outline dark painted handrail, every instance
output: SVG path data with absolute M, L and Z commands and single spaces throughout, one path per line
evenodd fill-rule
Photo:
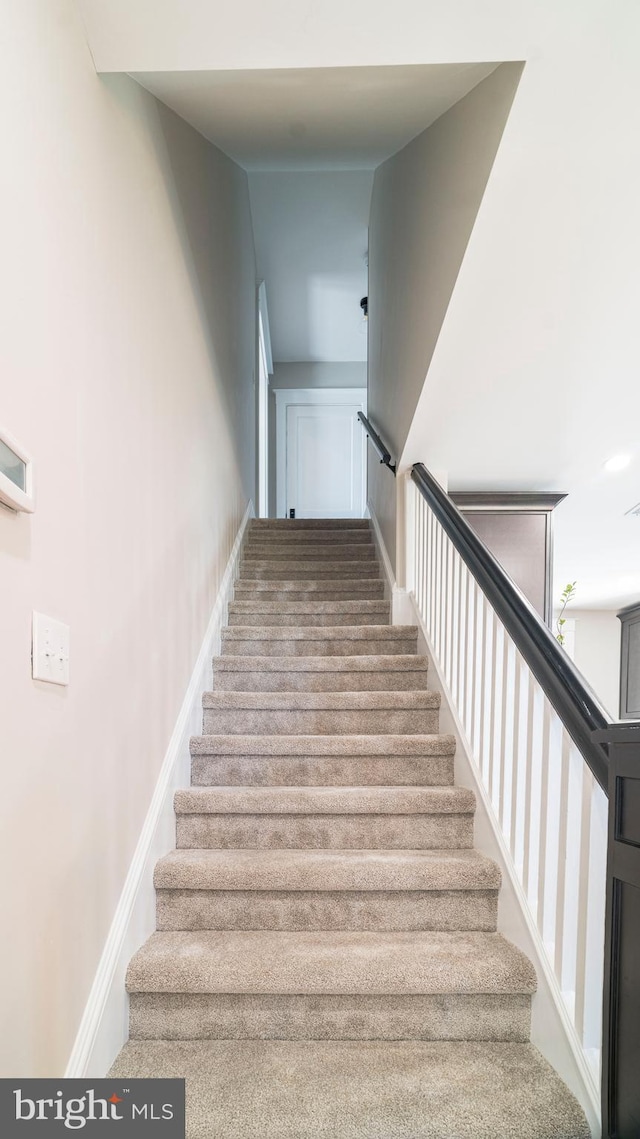
M 413 466 L 411 474 L 413 480 L 508 632 L 602 788 L 608 793 L 608 758 L 602 744 L 593 738 L 593 733 L 609 727 L 611 722 L 604 708 L 533 607 L 481 540 L 446 493 L 421 462 Z
M 385 446 L 382 440 L 371 424 L 367 417 L 362 412 L 358 412 L 358 417 L 373 445 L 380 457 L 381 464 L 386 465 L 395 476 L 396 474 L 396 464 L 391 462 L 392 455 Z

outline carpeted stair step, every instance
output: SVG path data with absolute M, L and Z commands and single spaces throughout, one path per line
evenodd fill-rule
M 228 626 L 254 626 L 263 627 L 310 626 L 373 625 L 388 624 L 390 619 L 390 603 L 383 600 L 340 600 L 324 601 L 311 598 L 304 601 L 233 601 L 228 606 Z
M 368 891 L 476 891 L 497 890 L 500 885 L 500 872 L 496 863 L 473 849 L 457 850 L 303 850 L 295 849 L 243 850 L 202 849 L 173 851 L 158 861 L 153 881 L 158 889 L 229 891 Z
M 330 1040 L 479 1040 L 527 1042 L 530 1031 L 530 996 L 518 994 L 462 994 L 452 997 L 429 994 L 407 995 L 325 994 L 321 996 L 300 994 L 132 993 L 129 1002 L 131 1039 L 152 1039 Z
M 495 932 L 500 874 L 496 865 L 473 850 L 430 851 L 418 850 L 243 850 L 176 850 L 157 863 L 154 880 L 157 892 L 157 929 L 162 930 L 236 930 L 325 931 L 337 930 L 370 931 L 414 930 Z
M 259 692 L 274 691 L 415 691 L 427 689 L 428 680 L 428 662 L 426 657 L 411 654 L 403 655 L 339 657 L 286 657 L 224 656 L 215 658 L 213 662 L 213 685 L 215 690 Z
M 303 565 L 308 562 L 326 561 L 338 564 L 342 561 L 370 562 L 376 564 L 376 550 L 372 542 L 349 543 L 345 542 L 332 542 L 302 543 L 292 548 L 291 543 L 265 542 L 246 542 L 242 552 L 243 562 L 247 565 L 254 561 L 268 560 L 285 564 L 291 568 L 292 563 Z
M 446 995 L 491 993 L 532 995 L 536 990 L 535 970 L 526 956 L 498 933 L 467 932 L 391 932 L 378 935 L 370 932 L 191 931 L 154 933 L 132 957 L 127 972 L 128 992 L 154 992 L 316 994 L 370 994 L 379 996 L 422 993 Z
M 524 954 L 498 934 L 477 932 L 227 931 L 155 932 L 133 957 L 127 971 L 127 986 L 131 999 L 131 1035 L 173 1036 L 180 1021 L 185 1036 L 212 1037 L 287 1038 L 287 1031 L 306 1039 L 385 1039 L 490 1039 L 521 1040 L 529 1038 L 530 998 L 536 988 L 535 972 Z M 180 996 L 190 995 L 190 1016 L 185 1017 Z M 155 996 L 137 1004 L 136 995 L 141 993 Z M 252 996 L 271 998 L 266 1001 L 246 1000 Z
M 451 735 L 300 735 L 266 736 L 229 734 L 191 737 L 192 781 L 193 786 L 376 786 L 385 785 L 449 786 L 453 784 L 455 737 Z
M 298 693 L 276 692 L 208 692 L 203 695 L 203 730 L 205 734 L 253 734 L 280 735 L 323 734 L 438 733 L 440 694 L 424 690 L 415 692 L 302 692 Z
M 384 582 L 380 579 L 339 579 L 323 581 L 305 580 L 288 580 L 271 581 L 256 579 L 237 580 L 234 589 L 234 601 L 241 601 L 339 601 L 382 600 L 384 596 Z
M 374 560 L 350 560 L 338 561 L 331 559 L 318 560 L 290 558 L 280 559 L 261 558 L 247 561 L 243 559 L 239 567 L 238 581 L 262 579 L 271 580 L 307 580 L 364 579 L 381 580 L 379 564 Z
M 536 973 L 526 956 L 497 933 L 499 866 L 472 848 L 475 796 L 453 785 L 455 737 L 437 733 L 439 697 L 427 689 L 427 659 L 417 655 L 417 627 L 392 625 L 373 532 L 368 520 L 254 520 L 248 528 L 220 655 L 213 661 L 213 691 L 203 696 L 205 734 L 191 739 L 191 789 L 176 792 L 177 848 L 156 864 L 157 931 L 135 955 L 128 969 L 131 1039 L 113 1067 L 114 1077 L 187 1077 L 187 1139 L 588 1139 L 589 1130 L 578 1104 L 539 1054 L 527 1044 Z
M 388 626 L 330 626 L 319 628 L 296 626 L 285 628 L 255 628 L 244 626 L 222 629 L 222 653 L 227 654 L 266 656 L 322 656 L 331 655 L 348 656 L 368 654 L 376 655 L 407 654 L 417 651 L 417 627 L 400 625 Z
M 245 543 L 245 548 L 253 544 L 269 544 L 288 545 L 294 555 L 301 549 L 310 544 L 320 545 L 327 543 L 369 545 L 373 543 L 373 534 L 371 529 L 347 527 L 337 529 L 330 527 L 317 527 L 312 529 L 294 530 L 279 528 L 270 531 L 266 531 L 260 528 L 250 527 Z
M 473 845 L 475 797 L 461 788 L 349 787 L 242 788 L 221 787 L 211 790 L 193 789 L 175 794 L 175 811 L 177 815 L 177 846 L 182 847 L 288 847 L 299 850 L 309 846 L 340 850 L 391 847 L 395 849 L 450 850 Z
M 310 530 L 360 530 L 371 531 L 371 522 L 367 519 L 329 518 L 307 519 L 281 519 L 252 519 L 249 525 L 249 532 L 269 534 L 274 531 L 290 534 L 298 534 L 302 531 Z
M 134 1040 L 122 1049 L 109 1074 L 115 1079 L 186 1077 L 187 1105 L 187 1139 L 367 1139 L 590 1139 L 591 1132 L 580 1106 L 556 1073 L 533 1046 L 527 1043 L 388 1041 L 198 1041 Z
M 279 848 L 374 849 L 378 848 L 413 849 L 459 849 L 473 846 L 474 794 L 461 788 L 357 787 L 338 788 L 306 787 L 239 788 L 222 787 L 210 789 L 194 789 L 176 792 L 177 848 Z

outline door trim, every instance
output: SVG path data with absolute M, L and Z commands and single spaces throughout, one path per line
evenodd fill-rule
M 268 517 L 269 501 L 269 378 L 275 372 L 273 364 L 265 282 L 259 284 L 257 296 L 257 386 L 256 419 L 257 449 L 256 457 L 257 465 L 257 517 L 262 518 Z
M 367 400 L 367 388 L 314 388 L 310 389 L 275 389 L 276 407 L 276 514 L 279 519 L 287 516 L 286 490 L 287 410 L 290 405 L 306 404 L 320 406 L 326 405 L 355 404 L 366 414 Z

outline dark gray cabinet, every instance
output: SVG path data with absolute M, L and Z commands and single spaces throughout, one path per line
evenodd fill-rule
M 552 512 L 566 496 L 558 493 L 474 492 L 450 492 L 451 497 L 473 528 L 549 626 L 552 622 L 553 601 L 552 562 Z
M 618 614 L 621 624 L 621 670 L 620 693 L 620 719 L 640 719 L 640 602 L 621 610 Z

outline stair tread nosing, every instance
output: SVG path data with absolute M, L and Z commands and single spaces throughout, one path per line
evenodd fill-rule
M 318 601 L 365 600 L 384 600 L 384 590 L 382 581 L 373 581 L 369 584 L 360 584 L 356 587 L 354 578 L 354 586 L 341 589 L 318 590 L 311 593 L 293 588 L 289 590 L 281 591 L 276 590 L 267 592 L 260 590 L 252 586 L 246 589 L 243 582 L 237 582 L 234 588 L 234 600 L 255 601 L 263 600 L 271 602 L 288 602 L 292 601 L 301 602 L 307 601 L 311 598 Z
M 531 994 L 536 991 L 536 973 L 528 958 L 499 934 L 471 932 L 333 932 L 203 931 L 154 933 L 133 957 L 126 972 L 128 992 L 161 992 L 323 994 L 478 993 Z
M 291 542 L 259 542 L 249 539 L 243 550 L 243 558 L 247 564 L 261 558 L 277 559 L 283 563 L 288 563 L 293 556 L 297 562 L 316 562 L 323 559 L 335 559 L 337 563 L 344 558 L 353 562 L 360 560 L 364 562 L 377 562 L 376 549 L 373 542 L 306 542 L 301 546 L 292 547 Z
M 338 1136 L 342 1139 L 489 1139 L 590 1139 L 591 1131 L 578 1102 L 533 1045 L 522 1043 L 419 1041 L 158 1040 L 129 1042 L 121 1051 L 109 1073 L 112 1078 L 187 1077 L 188 1139 L 204 1139 L 215 1134 L 230 1139 L 317 1139 Z
M 317 601 L 311 595 L 307 601 L 288 601 L 242 600 L 229 602 L 229 615 L 282 615 L 286 614 L 297 615 L 304 615 L 312 613 L 325 615 L 340 614 L 369 614 L 389 618 L 390 602 L 378 599 Z
M 496 863 L 472 849 L 448 850 L 359 850 L 215 849 L 173 851 L 158 861 L 153 882 L 157 889 L 248 891 L 477 891 L 498 890 L 501 882 L 500 870 Z
M 290 555 L 272 556 L 265 551 L 247 558 L 243 555 L 240 564 L 240 577 L 250 576 L 253 570 L 270 569 L 286 574 L 286 580 L 295 580 L 303 574 L 308 575 L 312 570 L 316 570 L 325 577 L 330 573 L 334 579 L 348 577 L 355 573 L 374 575 L 376 580 L 382 580 L 379 561 L 375 558 L 358 558 L 352 555 L 336 558 L 332 557 L 332 548 L 322 556 L 318 555 L 295 558 L 295 566 L 292 568 Z M 311 576 L 309 580 L 319 580 Z
M 250 626 L 238 626 L 223 628 L 222 633 L 223 640 L 234 641 L 248 640 L 252 641 L 301 640 L 366 640 L 403 641 L 417 638 L 417 626 L 393 625 L 378 625 L 328 626 L 318 627 L 296 626 L 262 628 Z
M 203 709 L 243 710 L 308 711 L 367 711 L 380 710 L 392 712 L 407 710 L 439 710 L 441 700 L 440 693 L 427 690 L 405 691 L 384 691 L 361 691 L 335 692 L 331 691 L 311 692 L 240 692 L 212 691 L 203 693 L 202 702 Z
M 424 672 L 428 671 L 428 658 L 417 654 L 338 656 L 288 656 L 284 655 L 276 657 L 245 655 L 238 654 L 233 656 L 220 656 L 213 658 L 213 673 L 220 671 L 243 672 L 372 672 Z
M 292 551 L 300 543 L 327 541 L 334 542 L 360 542 L 367 543 L 373 541 L 372 531 L 368 528 L 346 527 L 339 529 L 328 527 L 318 527 L 312 530 L 308 529 L 299 530 L 295 533 L 284 529 L 274 530 L 270 535 L 258 528 L 250 527 L 248 532 L 247 543 L 252 541 L 263 542 L 291 543 Z
M 378 588 L 384 588 L 383 579 L 377 579 L 360 581 L 338 577 L 334 579 L 327 578 L 318 580 L 310 579 L 296 580 L 293 574 L 291 579 L 236 579 L 236 584 L 246 591 L 252 589 L 262 592 L 279 592 L 291 590 L 300 591 L 312 595 L 314 592 L 332 590 L 336 591 L 369 590 L 373 587 Z
M 323 517 L 321 518 L 297 518 L 293 519 L 285 518 L 252 519 L 249 525 L 250 532 L 281 530 L 293 533 L 297 530 L 312 529 L 358 529 L 371 530 L 371 521 L 366 518 L 341 518 Z
M 473 814 L 475 810 L 475 794 L 466 788 L 454 787 L 366 786 L 340 787 L 293 787 L 289 786 L 257 787 L 222 786 L 218 787 L 181 789 L 175 792 L 174 807 L 177 815 L 202 814 L 311 814 L 315 815 L 358 814 L 394 815 L 411 814 Z
M 375 755 L 392 756 L 454 756 L 456 743 L 453 734 L 429 734 L 399 735 L 263 735 L 219 734 L 195 736 L 190 739 L 191 755 L 288 755 L 371 756 Z
M 328 538 L 321 532 L 299 543 L 274 536 L 268 538 L 250 536 L 245 543 L 242 551 L 243 557 L 248 558 L 266 556 L 287 557 L 293 560 L 301 556 L 310 558 L 329 557 L 340 559 L 344 557 L 358 559 L 377 560 L 377 551 L 369 534 L 349 536 L 347 531 L 338 538 Z
M 378 583 L 382 581 L 379 564 L 372 560 L 368 563 L 345 561 L 339 564 L 324 562 L 320 563 L 316 562 L 296 566 L 294 581 L 312 580 L 316 581 L 342 579 L 346 581 L 353 580 Z M 241 562 L 236 582 L 242 586 L 246 580 L 292 581 L 291 568 L 289 562 L 275 562 L 263 559 L 259 562 L 251 562 L 247 565 Z

